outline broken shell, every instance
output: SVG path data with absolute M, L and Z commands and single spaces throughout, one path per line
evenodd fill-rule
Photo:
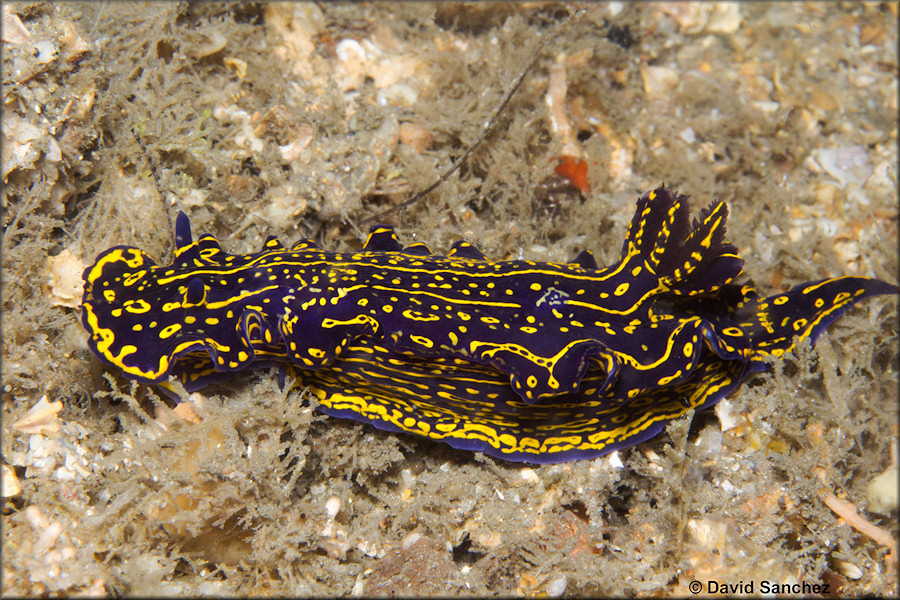
M 181 402 L 171 411 L 184 420 L 196 424 L 202 423 L 202 419 L 199 417 L 191 404 L 187 402 Z
M 84 263 L 69 250 L 65 249 L 59 255 L 47 259 L 47 266 L 49 293 L 51 297 L 51 305 L 77 308 L 80 304 L 83 293 L 83 283 L 82 274 L 85 268 Z
M 246 61 L 237 58 L 231 57 L 227 57 L 223 60 L 223 64 L 228 67 L 233 69 L 239 78 L 243 79 L 247 73 L 247 69 L 248 65 Z
M 51 42 L 46 40 L 41 40 L 33 44 L 33 51 L 34 61 L 39 64 L 46 64 L 55 60 L 58 56 L 58 49 L 56 45 Z
M 41 154 L 37 142 L 41 137 L 43 132 L 40 128 L 13 114 L 8 114 L 3 117 L 3 160 L 2 173 L 4 178 L 15 169 L 28 168 L 32 167 Z
M 898 491 L 897 487 L 898 473 L 898 465 L 891 465 L 888 469 L 873 478 L 869 483 L 866 490 L 868 502 L 868 511 L 875 512 L 881 514 L 888 514 L 898 508 Z
M 222 50 L 227 45 L 227 39 L 221 32 L 215 31 L 208 35 L 204 35 L 204 40 L 198 45 L 187 50 L 188 56 L 197 59 L 212 55 Z
M 303 125 L 298 128 L 295 135 L 288 144 L 278 147 L 283 160 L 288 163 L 293 162 L 299 158 L 303 150 L 308 147 L 312 141 L 314 136 L 313 129 L 307 125 Z
M 740 3 L 731 3 L 721 2 L 712 5 L 712 12 L 707 23 L 706 30 L 715 33 L 726 33 L 731 34 L 736 32 L 740 27 L 742 21 L 741 8 Z
M 811 156 L 817 163 L 819 167 L 835 179 L 843 189 L 850 183 L 863 184 L 872 173 L 873 169 L 864 147 L 857 145 L 844 147 L 828 148 L 820 148 L 812 151 Z
M 2 27 L 0 31 L 2 31 L 2 42 L 18 45 L 26 43 L 31 37 L 30 33 L 16 14 L 12 13 L 8 5 L 3 6 Z
M 673 89 L 678 85 L 679 80 L 678 72 L 671 68 L 663 66 L 648 66 L 642 65 L 641 72 L 645 93 L 652 99 L 663 99 Z
M 418 92 L 406 82 L 397 82 L 381 90 L 377 95 L 377 102 L 382 106 L 390 104 L 409 107 L 414 104 L 418 98 Z
M 718 33 L 735 33 L 739 28 L 742 20 L 740 3 L 697 3 L 675 2 L 673 3 L 660 3 L 659 9 L 673 18 L 678 24 L 682 32 L 688 34 L 697 34 L 703 31 Z
M 21 492 L 21 488 L 14 470 L 9 466 L 4 464 L 0 473 L 0 496 L 7 498 L 15 496 Z
M 737 418 L 734 413 L 734 408 L 732 403 L 726 399 L 716 405 L 714 410 L 720 422 L 721 431 L 724 432 L 734 428 L 737 424 Z
M 55 432 L 59 432 L 59 423 L 57 418 L 57 414 L 62 408 L 62 403 L 58 401 L 49 403 L 45 394 L 26 414 L 13 425 L 15 429 L 21 432 L 31 434 L 37 434 L 43 431 Z

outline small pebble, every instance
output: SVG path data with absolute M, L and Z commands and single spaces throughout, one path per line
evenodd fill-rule
M 666 98 L 671 91 L 678 85 L 679 81 L 678 71 L 669 67 L 661 66 L 642 66 L 641 71 L 645 93 L 652 99 L 661 99 Z
M 533 484 L 539 482 L 540 480 L 537 474 L 533 469 L 527 467 L 520 470 L 520 475 L 523 481 Z
M 425 468 L 425 463 L 420 459 L 416 459 L 409 460 L 409 466 L 410 472 L 414 475 L 418 475 L 424 472 Z
M 405 550 L 414 544 L 422 537 L 420 533 L 416 531 L 411 532 L 401 540 L 401 548 Z
M 608 459 L 610 467 L 614 469 L 621 469 L 625 467 L 622 461 L 618 451 L 614 451 L 608 455 Z
M 562 596 L 566 589 L 568 581 L 566 576 L 559 576 L 551 581 L 548 585 L 546 589 L 548 596 L 553 597 L 558 597 Z
M 358 41 L 351 39 L 343 39 L 336 45 L 335 52 L 341 62 L 345 62 L 354 58 L 359 59 L 365 58 L 367 54 L 366 51 Z
M 335 518 L 340 510 L 341 506 L 341 500 L 336 496 L 332 496 L 327 500 L 325 504 L 325 508 L 326 512 L 331 519 Z
M 862 578 L 863 574 L 862 570 L 856 565 L 850 562 L 844 561 L 836 561 L 835 566 L 840 573 L 851 580 L 858 580 Z

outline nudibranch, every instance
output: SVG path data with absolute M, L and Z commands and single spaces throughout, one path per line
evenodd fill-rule
M 595 457 L 645 441 L 688 410 L 710 407 L 806 337 L 814 342 L 825 328 L 859 300 L 878 294 L 898 294 L 897 286 L 872 278 L 840 277 L 805 283 L 786 292 L 760 299 L 752 288 L 731 283 L 744 267 L 737 248 L 725 240 L 727 204 L 715 202 L 691 222 L 687 197 L 662 186 L 640 197 L 617 263 L 601 269 L 586 250 L 567 264 L 520 260 L 492 261 L 467 242 L 456 242 L 447 255 L 434 255 L 423 243 L 402 247 L 390 226 L 374 226 L 361 251 L 346 253 L 327 252 L 308 239 L 286 248 L 272 236 L 258 253 L 227 254 L 210 234 L 193 241 L 187 216 L 180 212 L 176 220 L 174 261 L 161 267 L 138 248 L 120 246 L 104 251 L 84 273 L 83 320 L 91 348 L 101 360 L 141 383 L 163 385 L 173 376 L 190 392 L 245 370 L 282 366 L 316 398 L 321 413 L 369 423 L 384 430 L 408 432 L 511 461 L 553 463 Z

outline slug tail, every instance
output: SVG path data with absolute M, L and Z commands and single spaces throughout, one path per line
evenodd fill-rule
M 868 297 L 885 294 L 897 295 L 900 291 L 897 286 L 876 279 L 848 276 L 805 283 L 797 286 L 785 293 L 771 296 L 748 304 L 737 315 L 740 325 L 750 337 L 754 356 L 759 357 L 768 355 L 778 357 L 794 349 L 797 340 L 808 338 L 813 344 L 824 330 L 856 303 Z

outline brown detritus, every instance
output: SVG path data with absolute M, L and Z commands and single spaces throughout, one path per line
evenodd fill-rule
M 411 543 L 403 547 L 391 550 L 376 562 L 374 569 L 364 580 L 363 593 L 371 597 L 390 597 L 429 596 L 446 594 L 451 585 L 454 589 L 459 586 L 459 582 L 453 583 L 455 567 L 445 544 L 426 537 L 420 537 Z
M 410 147 L 416 152 L 421 154 L 432 146 L 434 138 L 430 131 L 426 128 L 409 123 L 400 123 L 399 130 L 400 142 L 405 145 Z

